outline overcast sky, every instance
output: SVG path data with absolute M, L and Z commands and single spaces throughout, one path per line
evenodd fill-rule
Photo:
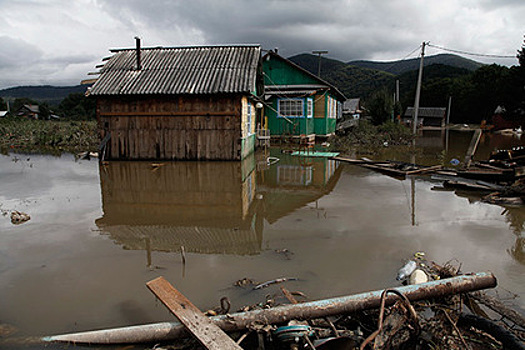
M 476 53 L 514 56 L 522 45 L 525 32 L 525 0 L 242 0 L 0 0 L 1 23 L 0 28 L 0 88 L 23 85 L 77 85 L 107 55 L 110 48 L 134 47 L 134 36 L 141 36 L 143 46 L 172 46 L 239 43 L 260 43 L 263 49 L 279 48 L 279 53 L 285 57 L 314 50 L 329 50 L 327 57 L 347 62 L 355 59 L 378 60 L 395 60 L 417 56 L 417 49 L 423 40 L 442 47 Z M 518 64 L 515 58 L 495 58 L 464 56 L 486 63 L 496 62 L 508 66 Z M 429 47 L 426 54 L 431 55 L 445 52 Z

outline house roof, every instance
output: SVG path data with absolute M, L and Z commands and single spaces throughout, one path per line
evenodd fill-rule
M 324 80 L 318 76 L 312 73 L 293 62 L 281 56 L 275 52 L 270 50 L 263 58 L 264 63 L 265 58 L 269 56 L 274 57 L 281 60 L 285 62 L 289 65 L 316 80 L 322 84 L 321 86 L 327 87 L 340 99 L 344 101 L 346 98 L 343 93 L 342 93 L 333 85 Z
M 420 117 L 435 118 L 442 118 L 444 117 L 446 112 L 446 108 L 444 107 L 420 107 L 418 111 L 418 116 Z M 408 107 L 405 112 L 404 117 L 412 117 L 414 108 L 412 107 Z
M 359 111 L 360 103 L 360 98 L 352 98 L 354 99 L 349 99 L 345 101 L 343 107 L 343 111 L 356 112 L 358 109 Z
M 40 113 L 39 106 L 37 105 L 32 105 L 26 104 L 21 107 L 20 107 L 18 111 L 21 111 L 26 110 L 33 113 Z
M 100 70 L 100 77 L 90 90 L 90 95 L 137 95 L 160 94 L 202 94 L 225 93 L 249 93 L 256 90 L 256 82 L 258 67 L 260 60 L 260 45 L 232 45 L 230 46 L 198 46 L 165 48 L 161 47 L 140 49 L 140 56 L 141 68 L 137 71 L 137 49 L 124 49 L 112 50 L 113 54 Z

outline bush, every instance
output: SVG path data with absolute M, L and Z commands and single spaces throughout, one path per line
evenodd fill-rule
M 365 120 L 361 120 L 359 124 L 346 135 L 337 136 L 333 148 L 339 151 L 344 152 L 355 150 L 367 153 L 374 153 L 386 146 L 410 145 L 414 139 L 414 137 L 410 129 L 402 125 L 390 121 L 377 126 Z
M 0 119 L 0 148 L 3 153 L 11 151 L 51 153 L 60 153 L 65 152 L 76 153 L 82 151 L 96 151 L 98 147 L 99 141 L 97 130 L 97 123 L 93 121 L 54 121 L 36 120 L 14 117 Z

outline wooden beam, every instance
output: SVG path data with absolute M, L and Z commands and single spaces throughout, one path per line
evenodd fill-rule
M 214 350 L 227 349 L 242 350 L 242 348 L 238 345 L 196 307 L 181 293 L 176 289 L 166 280 L 162 276 L 146 283 L 147 286 L 160 300 L 179 320 L 186 328 L 206 349 Z
M 478 129 L 475 131 L 465 157 L 464 164 L 465 168 L 467 169 L 471 166 L 472 159 L 475 153 L 481 137 L 482 131 L 481 129 Z

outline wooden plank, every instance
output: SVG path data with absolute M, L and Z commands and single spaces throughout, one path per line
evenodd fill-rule
M 238 345 L 207 317 L 181 293 L 176 289 L 166 280 L 162 276 L 146 283 L 147 286 L 160 300 L 179 320 L 205 348 L 210 350 L 231 349 L 242 350 L 242 348 Z
M 440 165 L 437 165 L 433 166 L 426 167 L 419 169 L 410 171 L 406 171 L 405 174 L 407 175 L 424 174 L 422 173 L 434 172 L 442 169 L 442 166 Z
M 472 136 L 471 142 L 467 151 L 464 162 L 466 168 L 468 169 L 470 166 L 472 161 L 472 157 L 473 157 L 475 153 L 481 137 L 482 131 L 481 129 L 477 129 L 474 133 L 473 138 Z

